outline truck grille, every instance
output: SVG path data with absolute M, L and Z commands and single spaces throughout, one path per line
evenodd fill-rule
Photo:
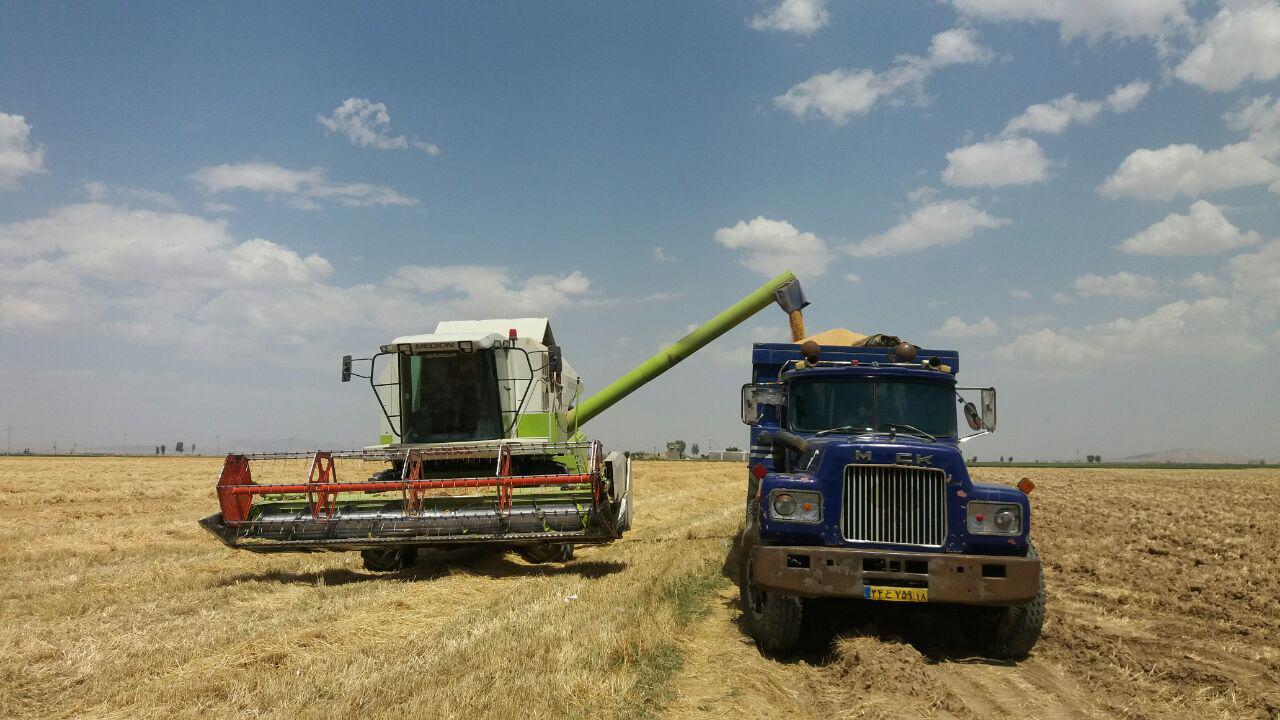
M 946 538 L 946 478 L 943 470 L 894 466 L 848 465 L 845 472 L 844 503 L 842 531 L 846 540 L 852 541 L 940 547 Z

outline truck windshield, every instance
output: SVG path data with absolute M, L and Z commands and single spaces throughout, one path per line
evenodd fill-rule
M 831 382 L 811 381 L 794 383 L 790 389 L 787 405 L 789 425 L 795 431 L 812 432 L 841 427 L 887 431 L 893 426 L 911 425 L 935 437 L 955 436 L 956 418 L 954 389 L 947 385 L 919 382 L 876 380 L 868 382 L 835 381 Z
M 401 356 L 401 361 L 404 425 L 403 441 L 409 443 L 433 443 L 496 439 L 504 436 L 494 355 L 491 350 L 468 353 Z

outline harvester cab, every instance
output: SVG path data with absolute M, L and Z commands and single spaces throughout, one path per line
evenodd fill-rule
M 343 381 L 354 375 L 368 379 L 381 409 L 381 430 L 378 447 L 498 442 L 531 439 L 554 442 L 569 438 L 574 433 L 567 425 L 567 411 L 580 399 L 582 380 L 563 357 L 546 318 L 447 321 L 439 323 L 434 333 L 396 338 L 368 360 L 369 375 L 359 375 L 350 370 L 350 356 L 344 358 Z
M 361 551 L 367 569 L 391 572 L 411 565 L 418 549 L 485 545 L 517 550 L 530 562 L 568 560 L 575 545 L 607 543 L 622 536 L 632 523 L 631 463 L 622 452 L 604 453 L 601 442 L 584 437 L 582 425 L 776 300 L 788 312 L 794 332 L 802 332 L 803 293 L 793 275 L 786 271 L 584 401 L 582 381 L 563 354 L 545 317 L 440 322 L 433 333 L 398 337 L 369 358 L 342 358 L 342 380 L 367 379 L 381 411 L 379 443 L 358 450 L 228 455 L 216 489 L 222 511 L 199 522 L 229 546 L 259 552 Z M 307 478 L 285 484 L 254 482 L 250 461 L 288 458 L 309 459 Z M 338 481 L 336 460 L 367 460 L 386 466 L 364 481 Z

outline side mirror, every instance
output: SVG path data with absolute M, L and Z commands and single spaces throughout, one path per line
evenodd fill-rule
M 754 426 L 759 423 L 761 416 L 760 405 L 782 406 L 783 402 L 783 395 L 782 386 L 777 384 L 749 384 L 742 385 L 741 396 L 741 415 L 743 423 Z
M 976 431 L 980 431 L 984 429 L 983 421 L 976 408 L 972 402 L 967 402 L 962 406 L 966 421 L 971 430 Z
M 352 376 L 352 355 L 344 355 L 342 359 L 341 380 L 343 382 L 349 382 Z
M 549 371 L 553 376 L 557 376 L 561 374 L 563 369 L 563 357 L 561 347 L 557 345 L 549 345 L 547 361 Z
M 981 419 L 987 430 L 991 432 L 995 432 L 997 421 L 997 413 L 996 388 L 984 388 L 981 392 Z

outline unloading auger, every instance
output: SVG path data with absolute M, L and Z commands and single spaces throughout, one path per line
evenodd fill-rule
M 394 571 L 411 565 L 419 548 L 488 545 L 515 549 L 533 563 L 570 559 L 574 545 L 608 543 L 631 527 L 631 461 L 618 452 L 605 454 L 599 441 L 584 438 L 582 425 L 776 300 L 790 316 L 793 336 L 803 336 L 802 308 L 807 304 L 795 276 L 784 272 L 587 399 L 579 401 L 583 384 L 560 350 L 546 318 L 439 322 L 434 333 L 395 338 L 371 358 L 343 357 L 342 380 L 366 378 L 381 408 L 380 444 L 358 450 L 227 455 L 217 486 L 220 511 L 199 523 L 230 547 L 257 552 L 361 551 L 366 569 Z M 251 461 L 310 457 L 308 477 L 289 484 L 258 484 L 253 479 Z M 338 480 L 336 461 L 344 458 L 386 463 L 388 467 L 361 481 Z M 354 372 L 354 363 L 368 363 L 368 375 Z

